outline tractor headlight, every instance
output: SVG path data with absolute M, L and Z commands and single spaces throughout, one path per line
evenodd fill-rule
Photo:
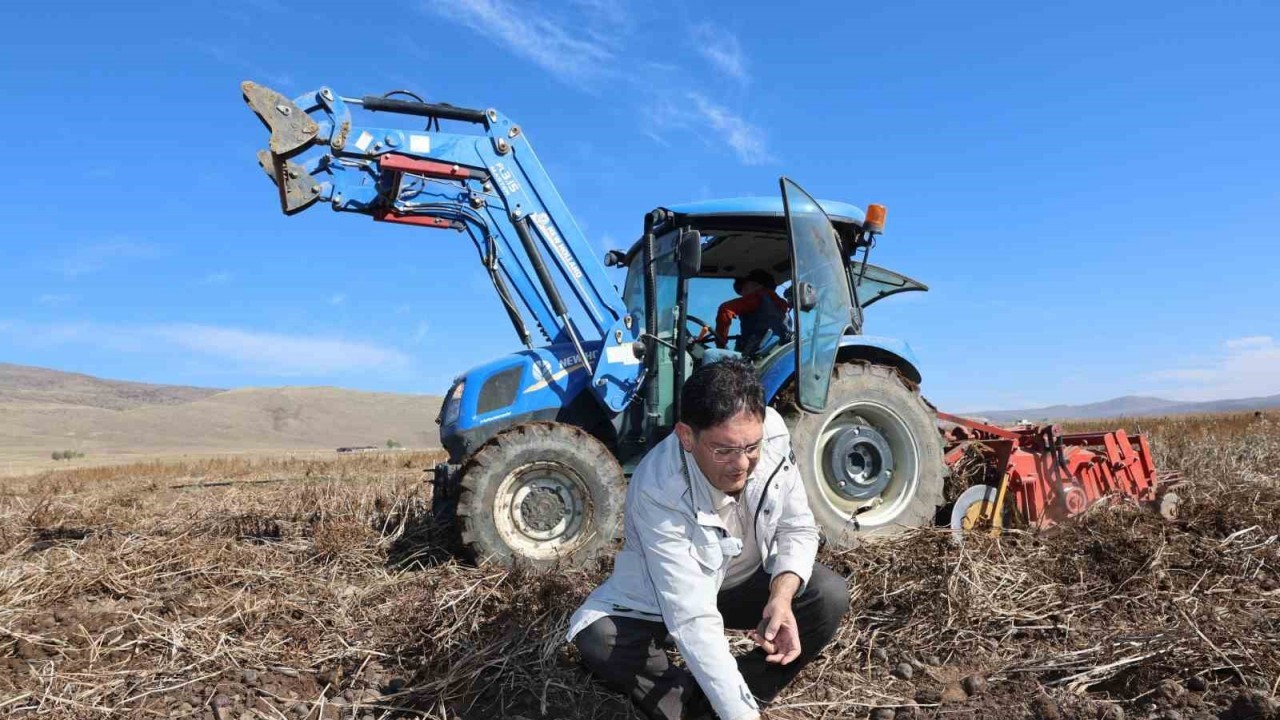
M 459 418 L 461 401 L 465 385 L 465 381 L 460 381 L 453 388 L 448 395 L 442 413 L 442 425 L 447 426 L 455 424 Z

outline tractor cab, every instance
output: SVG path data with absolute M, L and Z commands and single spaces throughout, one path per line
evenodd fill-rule
M 685 378 L 700 364 L 726 357 L 741 357 L 757 366 L 771 397 L 800 370 L 794 388 L 798 406 L 815 413 L 825 406 L 830 373 L 843 337 L 861 333 L 864 307 L 897 292 L 928 289 L 922 284 L 882 268 L 854 260 L 858 250 L 868 247 L 875 230 L 868 227 L 865 212 L 848 203 L 813 200 L 803 189 L 784 178 L 781 196 L 704 201 L 660 208 L 650 214 L 655 226 L 626 253 L 613 253 L 612 263 L 629 268 L 622 301 L 644 330 L 646 377 L 643 392 L 645 400 L 620 417 L 620 455 L 626 460 L 637 456 L 672 430 L 679 415 L 679 390 Z M 775 315 L 744 338 L 741 329 L 753 323 L 740 315 L 726 337 L 718 336 L 745 290 L 756 291 L 746 306 L 761 314 Z

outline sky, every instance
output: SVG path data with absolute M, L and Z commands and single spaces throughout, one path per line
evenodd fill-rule
M 942 409 L 971 410 L 1088 402 L 1131 393 L 1204 400 L 1280 393 L 1280 5 L 1273 2 L 759 2 L 689 3 L 630 0 L 425 0 L 363 4 L 280 0 L 226 0 L 214 3 L 5 3 L 0 9 L 3 154 L 0 169 L 0 360 L 122 379 L 219 387 L 317 385 L 413 393 L 442 393 L 457 373 L 520 348 L 467 238 L 452 233 L 387 226 L 320 207 L 286 218 L 253 156 L 267 135 L 240 98 L 239 83 L 249 78 L 292 96 L 326 85 L 349 97 L 409 88 L 432 101 L 500 109 L 520 124 L 595 249 L 628 246 L 640 233 L 643 214 L 657 206 L 708 198 L 774 194 L 784 174 L 820 198 L 887 205 L 889 221 L 871 260 L 927 283 L 931 291 L 890 298 L 868 309 L 866 333 L 905 338 L 921 361 L 924 393 Z

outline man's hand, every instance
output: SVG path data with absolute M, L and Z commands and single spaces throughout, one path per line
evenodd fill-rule
M 749 632 L 748 636 L 766 652 L 766 662 L 786 665 L 798 658 L 801 652 L 801 647 L 796 620 L 790 602 L 800 587 L 800 578 L 792 573 L 784 573 L 773 580 L 769 601 L 764 608 L 761 621 L 757 629 Z

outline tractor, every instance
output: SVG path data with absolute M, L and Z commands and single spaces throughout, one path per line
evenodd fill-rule
M 475 558 L 545 568 L 560 563 L 583 564 L 610 548 L 620 533 L 626 479 L 643 454 L 671 432 L 680 413 L 680 391 L 685 378 L 703 363 L 734 354 L 757 368 L 769 403 L 787 419 L 812 510 L 827 541 L 839 546 L 933 522 L 943 500 L 944 454 L 935 411 L 920 395 L 921 371 L 905 341 L 861 334 L 865 308 L 896 293 L 928 290 L 923 284 L 867 262 L 884 225 L 885 208 L 816 200 L 784 176 L 777 195 L 660 206 L 645 215 L 635 244 L 597 257 L 534 153 L 524 129 L 497 111 L 429 102 L 405 92 L 343 98 L 325 86 L 292 99 L 254 82 L 244 82 L 242 96 L 272 135 L 258 162 L 276 187 L 282 211 L 290 215 L 321 204 L 383 222 L 468 234 L 523 348 L 458 375 L 443 401 L 438 425 L 449 460 L 434 468 L 433 511 L 441 522 L 455 523 L 463 544 Z M 721 302 L 735 297 L 734 280 L 761 270 L 775 278 L 788 306 L 785 330 L 738 352 L 714 348 L 712 328 Z M 352 109 L 426 119 L 423 130 L 353 124 Z M 621 293 L 610 281 L 607 266 L 627 271 Z

